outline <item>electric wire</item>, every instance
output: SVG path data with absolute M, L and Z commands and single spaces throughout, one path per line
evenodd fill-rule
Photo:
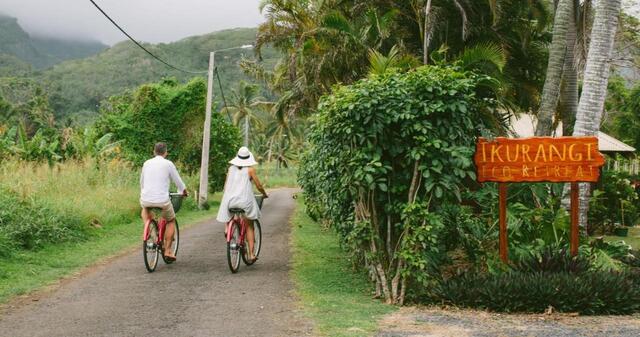
M 137 41 L 130 35 L 121 27 L 97 4 L 93 0 L 89 0 L 104 16 L 135 44 L 144 51 L 152 57 L 158 61 L 171 68 L 183 72 L 193 74 L 203 74 L 208 72 L 206 71 L 194 71 L 181 68 L 173 65 L 167 62 L 161 58 L 157 56 L 147 49 Z
M 222 100 L 223 98 L 223 105 L 229 119 L 230 123 L 233 123 L 231 116 L 227 107 L 227 104 L 226 99 L 224 93 L 223 87 L 220 78 L 218 69 L 216 66 L 215 71 L 215 72 L 220 89 Z

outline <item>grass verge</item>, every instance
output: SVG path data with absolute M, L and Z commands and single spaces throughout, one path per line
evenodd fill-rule
M 382 316 L 396 310 L 396 307 L 386 305 L 371 298 L 371 286 L 364 273 L 354 271 L 350 261 L 338 244 L 338 239 L 332 231 L 324 230 L 306 215 L 303 201 L 298 197 L 298 204 L 293 220 L 292 236 L 293 248 L 293 277 L 305 314 L 314 322 L 317 333 L 324 336 L 369 336 L 377 329 L 377 322 Z
M 640 227 L 634 227 L 630 228 L 629 227 L 628 236 L 625 237 L 610 235 L 604 236 L 605 241 L 610 242 L 619 241 L 623 241 L 629 245 L 635 250 L 640 250 Z
M 49 285 L 54 284 L 59 280 L 99 261 L 140 245 L 142 226 L 141 221 L 135 221 L 131 223 L 124 223 L 92 229 L 87 239 L 76 242 L 66 242 L 59 244 L 49 244 L 36 251 L 29 251 L 23 250 L 16 253 L 9 259 L 0 260 L 0 303 L 4 303 L 15 296 L 25 294 Z M 220 201 L 213 201 L 209 211 L 186 210 L 179 212 L 178 217 L 181 229 L 187 228 L 199 221 L 215 216 Z M 141 268 L 144 268 L 141 256 Z M 218 194 L 215 200 L 219 200 Z
M 278 168 L 275 163 L 269 163 L 258 166 L 257 171 L 259 177 L 266 188 L 289 187 L 297 187 L 297 166 L 286 167 L 288 168 L 282 167 Z

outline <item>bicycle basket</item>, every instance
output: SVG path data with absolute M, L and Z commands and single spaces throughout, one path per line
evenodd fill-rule
M 261 210 L 262 206 L 264 198 L 262 195 L 256 195 L 255 197 L 258 205 Z
M 171 195 L 170 198 L 175 214 L 176 213 L 180 210 L 184 197 L 181 195 Z

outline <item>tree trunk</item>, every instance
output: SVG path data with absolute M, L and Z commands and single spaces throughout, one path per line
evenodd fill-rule
M 425 7 L 424 33 L 423 36 L 423 64 L 428 64 L 428 49 L 431 37 L 429 26 L 429 21 L 431 9 L 431 0 L 427 0 Z
M 563 82 L 561 93 L 559 111 L 560 109 L 563 126 L 562 131 L 563 136 L 571 136 L 575 122 L 579 98 L 578 85 L 578 72 L 575 54 L 577 35 L 577 17 L 576 13 L 579 9 L 577 4 L 573 4 L 567 34 L 567 47 L 565 56 L 563 74 L 562 78 Z M 562 195 L 562 206 L 566 209 L 570 209 L 570 183 L 565 183 Z
M 577 113 L 573 136 L 597 136 L 599 129 L 606 97 L 611 57 L 621 5 L 621 0 L 601 0 L 596 2 L 595 15 L 591 35 L 591 40 L 586 63 L 582 90 Z M 582 227 L 586 229 L 590 185 L 583 182 L 580 186 L 580 201 L 579 222 Z
M 577 35 L 576 22 L 576 8 L 572 5 L 568 26 L 567 35 L 567 45 L 564 63 L 563 76 L 562 74 L 563 84 L 561 94 L 563 132 L 563 136 L 571 136 L 576 117 L 579 98 L 578 87 L 578 72 L 575 55 L 575 51 Z
M 567 33 L 571 11 L 573 4 L 573 0 L 559 0 L 555 15 L 552 42 L 549 51 L 549 57 L 545 81 L 543 89 L 540 107 L 538 113 L 538 121 L 535 134 L 537 136 L 547 136 L 552 134 L 553 117 L 557 106 L 559 95 L 565 56 L 567 47 Z

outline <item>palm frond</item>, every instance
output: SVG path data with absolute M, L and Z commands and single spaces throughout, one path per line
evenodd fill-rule
M 468 68 L 481 67 L 488 64 L 495 66 L 501 73 L 507 62 L 505 53 L 501 47 L 493 43 L 482 43 L 469 48 L 465 48 L 461 55 L 458 58 L 464 68 L 470 69 Z

